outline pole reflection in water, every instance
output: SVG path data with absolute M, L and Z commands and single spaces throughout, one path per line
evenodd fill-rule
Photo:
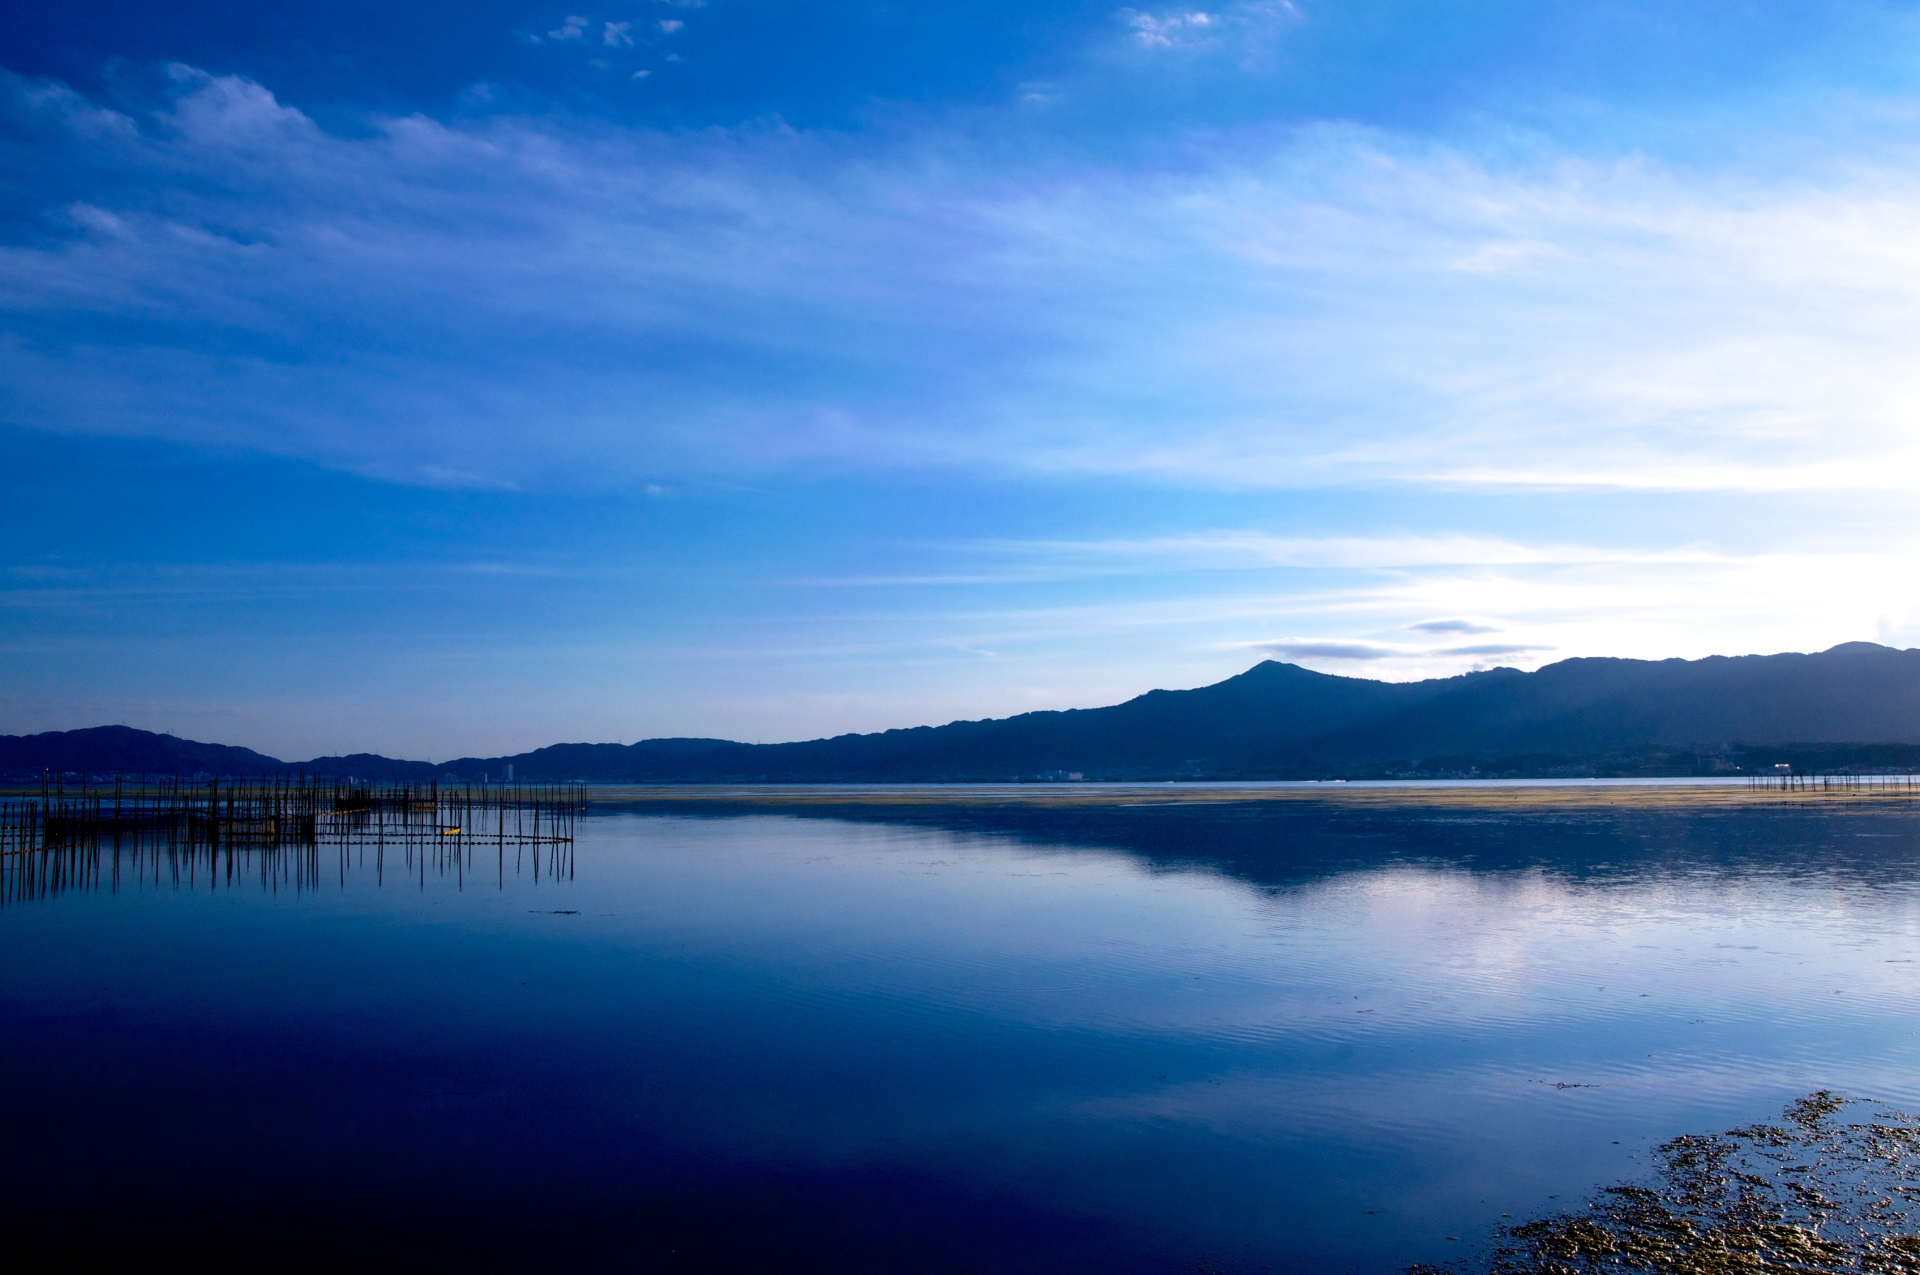
M 423 889 L 429 872 L 465 885 L 477 850 L 496 849 L 496 885 L 504 887 L 506 846 L 516 850 L 516 871 L 572 878 L 574 821 L 585 809 L 584 788 L 578 785 L 373 785 L 295 777 L 243 782 L 140 778 L 137 787 L 117 776 L 110 787 L 72 792 L 49 775 L 38 795 L 0 802 L 0 905 L 49 897 L 69 890 L 167 884 L 175 888 L 235 886 L 254 881 L 267 890 L 318 888 L 324 875 L 344 886 L 348 872 L 371 869 L 384 884 L 390 853 Z

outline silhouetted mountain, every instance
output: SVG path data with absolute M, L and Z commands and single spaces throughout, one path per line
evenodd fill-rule
M 465 758 L 433 765 L 360 754 L 286 764 L 247 750 L 206 745 L 119 727 L 0 739 L 0 771 L 61 770 L 254 773 L 285 769 L 376 779 L 502 776 L 510 764 L 517 778 L 658 782 L 827 782 L 982 781 L 1079 776 L 1094 779 L 1311 777 L 1344 774 L 1642 771 L 1682 772 L 1815 757 L 1823 767 L 1920 765 L 1920 652 L 1852 642 L 1822 653 L 1683 660 L 1571 659 L 1531 673 L 1502 669 L 1407 684 L 1334 676 L 1271 660 L 1215 685 L 1184 691 L 1155 690 L 1123 704 L 771 745 L 704 739 L 655 739 L 630 745 L 562 744 L 511 757 Z
M 1920 650 L 1900 651 L 1869 643 L 1848 643 L 1821 653 L 1657 661 L 1594 658 L 1565 660 L 1529 674 L 1500 677 L 1462 686 L 1390 715 L 1358 723 L 1313 741 L 1319 755 L 1344 760 L 1504 752 L 1602 753 L 1650 743 L 1920 742 Z
M 424 782 L 436 779 L 446 773 L 444 768 L 430 763 L 392 759 L 376 754 L 357 753 L 345 755 L 321 757 L 298 763 L 276 763 L 275 769 L 325 776 L 387 782 Z
M 824 781 L 983 780 L 1080 774 L 1088 778 L 1281 777 L 1359 772 L 1406 773 L 1443 758 L 1439 770 L 1458 772 L 1481 762 L 1510 761 L 1502 770 L 1569 768 L 1610 758 L 1641 769 L 1661 747 L 1833 743 L 1920 743 L 1920 653 L 1852 642 L 1823 653 L 1656 661 L 1575 658 L 1527 674 L 1508 668 L 1407 684 L 1325 675 L 1273 660 L 1213 686 L 1187 691 L 1154 691 L 1120 705 L 777 745 L 731 745 L 692 757 L 650 759 L 627 773 L 644 780 Z
M 498 778 L 511 763 L 518 778 L 544 778 L 611 777 L 695 765 L 694 759 L 726 749 L 754 747 L 716 739 L 692 738 L 663 738 L 640 741 L 631 745 L 605 744 L 558 744 L 514 756 L 490 759 L 464 758 L 448 763 L 437 769 L 459 773 L 488 773 Z
M 201 773 L 243 775 L 267 773 L 282 768 L 281 762 L 245 748 L 196 742 L 117 725 L 23 736 L 0 736 L 0 774 L 37 774 L 42 771 L 182 775 Z

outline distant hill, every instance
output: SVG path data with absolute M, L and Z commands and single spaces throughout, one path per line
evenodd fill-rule
M 1527 673 L 1507 668 L 1406 684 L 1340 677 L 1270 660 L 1213 686 L 1183 691 L 1156 690 L 1117 705 L 769 745 L 702 739 L 655 739 L 630 745 L 561 744 L 510 757 L 464 758 L 436 765 L 361 754 L 288 763 L 253 752 L 116 727 L 0 739 L 0 772 L 64 771 L 255 774 L 288 769 L 378 779 L 503 775 L 510 763 L 517 778 L 657 782 L 883 782 L 1035 779 L 1275 778 L 1373 774 L 1693 772 L 1796 758 L 1804 765 L 1920 766 L 1920 651 L 1851 642 L 1820 653 L 1674 660 L 1570 659 Z
M 78 772 L 171 775 L 211 774 L 254 775 L 283 769 L 283 762 L 245 748 L 201 743 L 118 725 L 23 736 L 0 736 L 0 773 L 14 775 L 37 774 L 44 769 L 60 772 Z

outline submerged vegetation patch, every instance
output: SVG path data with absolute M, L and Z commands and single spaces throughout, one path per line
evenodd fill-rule
M 1666 1275 L 1748 1275 L 1752 1273 L 1920 1273 L 1920 1120 L 1880 1106 L 1819 1091 L 1786 1107 L 1781 1123 L 1747 1126 L 1720 1134 L 1679 1136 L 1657 1148 L 1658 1169 L 1652 1184 L 1619 1184 L 1599 1192 L 1583 1210 L 1502 1228 L 1486 1254 L 1446 1265 L 1411 1267 L 1407 1275 L 1591 1275 L 1644 1272 Z M 1850 1106 L 1869 1118 L 1857 1122 L 1842 1118 Z

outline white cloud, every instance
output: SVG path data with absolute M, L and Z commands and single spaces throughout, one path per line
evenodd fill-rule
M 562 26 L 547 33 L 550 38 L 557 40 L 583 40 L 588 19 L 582 16 L 568 16 Z
M 874 589 L 951 589 L 958 599 L 984 588 L 1046 585 L 1047 597 L 1110 596 L 1126 600 L 993 613 L 955 612 L 967 639 L 1012 652 L 1057 641 L 1083 651 L 1123 640 L 1172 661 L 1174 652 L 1193 651 L 1192 685 L 1237 671 L 1250 652 L 1333 671 L 1364 662 L 1368 676 L 1401 679 L 1449 675 L 1498 663 L 1530 668 L 1568 656 L 1601 655 L 1654 658 L 1817 650 L 1860 638 L 1904 647 L 1920 641 L 1920 540 L 1880 538 L 1869 549 L 1835 534 L 1793 549 L 1736 553 L 1688 547 L 1663 552 L 1631 547 L 1523 545 L 1487 537 L 1478 542 L 1493 551 L 1478 562 L 1460 552 L 1473 538 L 1435 537 L 1432 546 L 1415 537 L 1296 542 L 1282 561 L 1244 552 L 1207 559 L 1183 552 L 1121 553 L 1111 541 L 1076 549 L 1056 542 L 985 542 L 951 546 L 948 575 L 863 582 Z M 1092 592 L 1078 584 L 1122 569 L 1131 574 L 1125 583 Z M 1460 637 L 1498 631 L 1498 641 L 1460 641 Z M 1233 543 L 1240 538 L 1215 535 L 1196 542 Z M 1432 620 L 1448 611 L 1474 619 Z M 1408 633 L 1430 635 L 1438 641 L 1407 640 Z M 1147 665 L 1140 676 L 1162 678 Z
M 1117 15 L 1128 35 L 1127 42 L 1136 49 L 1209 51 L 1229 53 L 1242 62 L 1272 46 L 1277 36 L 1300 20 L 1300 11 L 1287 0 L 1248 0 L 1226 4 L 1216 11 L 1182 9 L 1162 13 L 1123 8 Z
M 677 19 L 665 19 L 658 22 L 659 29 L 664 33 L 671 34 L 681 29 L 685 24 L 683 20 Z
M 1554 647 L 1538 644 L 1479 644 L 1439 648 L 1420 647 L 1355 640 L 1287 638 L 1262 641 L 1243 645 L 1283 660 L 1362 662 L 1420 659 L 1433 657 L 1492 656 L 1509 656 L 1552 651 Z
M 68 214 L 74 222 L 96 233 L 120 238 L 126 236 L 129 232 L 123 220 L 114 214 L 86 203 L 76 202 L 68 207 Z
M 1507 643 L 1485 643 L 1442 648 L 1433 653 L 1450 656 L 1501 656 L 1550 651 L 1555 648 L 1547 645 Z
M 630 47 L 635 43 L 630 31 L 633 25 L 632 21 L 618 22 L 605 22 L 603 33 L 603 43 L 610 47 Z
M 1134 33 L 1135 41 L 1145 47 L 1176 47 L 1197 43 L 1219 23 L 1216 17 L 1203 11 L 1190 11 L 1161 16 L 1127 9 L 1121 14 Z
M 1640 158 L 1480 162 L 1471 151 L 1340 126 L 1245 138 L 1164 173 L 985 158 L 940 132 L 882 145 L 770 126 L 679 135 L 501 116 L 456 126 L 416 117 L 380 120 L 362 137 L 330 135 L 255 83 L 178 67 L 179 93 L 147 130 L 57 87 L 9 81 L 10 108 L 38 119 L 42 168 L 73 173 L 57 212 L 85 236 L 0 247 L 0 301 L 14 334 L 92 314 L 126 335 L 69 348 L 19 336 L 0 345 L 13 418 L 48 429 L 129 432 L 282 451 L 398 478 L 458 467 L 534 483 L 545 466 L 602 476 L 783 467 L 964 470 L 1250 488 L 1370 483 L 1685 491 L 1911 491 L 1920 486 L 1920 372 L 1903 334 L 1920 327 L 1920 187 L 1906 142 L 1879 140 L 1817 183 L 1766 171 L 1694 172 Z M 173 335 L 149 343 L 115 321 L 151 317 Z M 1288 546 L 1245 542 L 1217 550 L 1285 556 Z
M 1301 658 L 1340 661 L 1373 661 L 1391 658 L 1405 653 L 1400 650 L 1367 642 L 1300 639 L 1281 639 L 1254 644 L 1255 648 L 1276 657 L 1288 660 Z
M 1418 622 L 1402 626 L 1409 630 L 1437 634 L 1455 633 L 1472 635 L 1490 633 L 1499 631 L 1499 626 L 1486 624 L 1463 619 L 1437 619 Z
M 1274 567 L 1361 570 L 1420 567 L 1610 563 L 1632 562 L 1650 564 L 1721 562 L 1730 560 L 1722 550 L 1702 544 L 1643 549 L 1567 543 L 1528 543 L 1504 537 L 1466 533 L 1334 536 L 1280 536 L 1253 530 L 1206 530 L 1171 536 L 1133 539 L 979 542 L 979 551 L 1105 570 L 1221 569 L 1240 570 Z M 1424 631 L 1491 631 L 1463 629 L 1430 629 Z

